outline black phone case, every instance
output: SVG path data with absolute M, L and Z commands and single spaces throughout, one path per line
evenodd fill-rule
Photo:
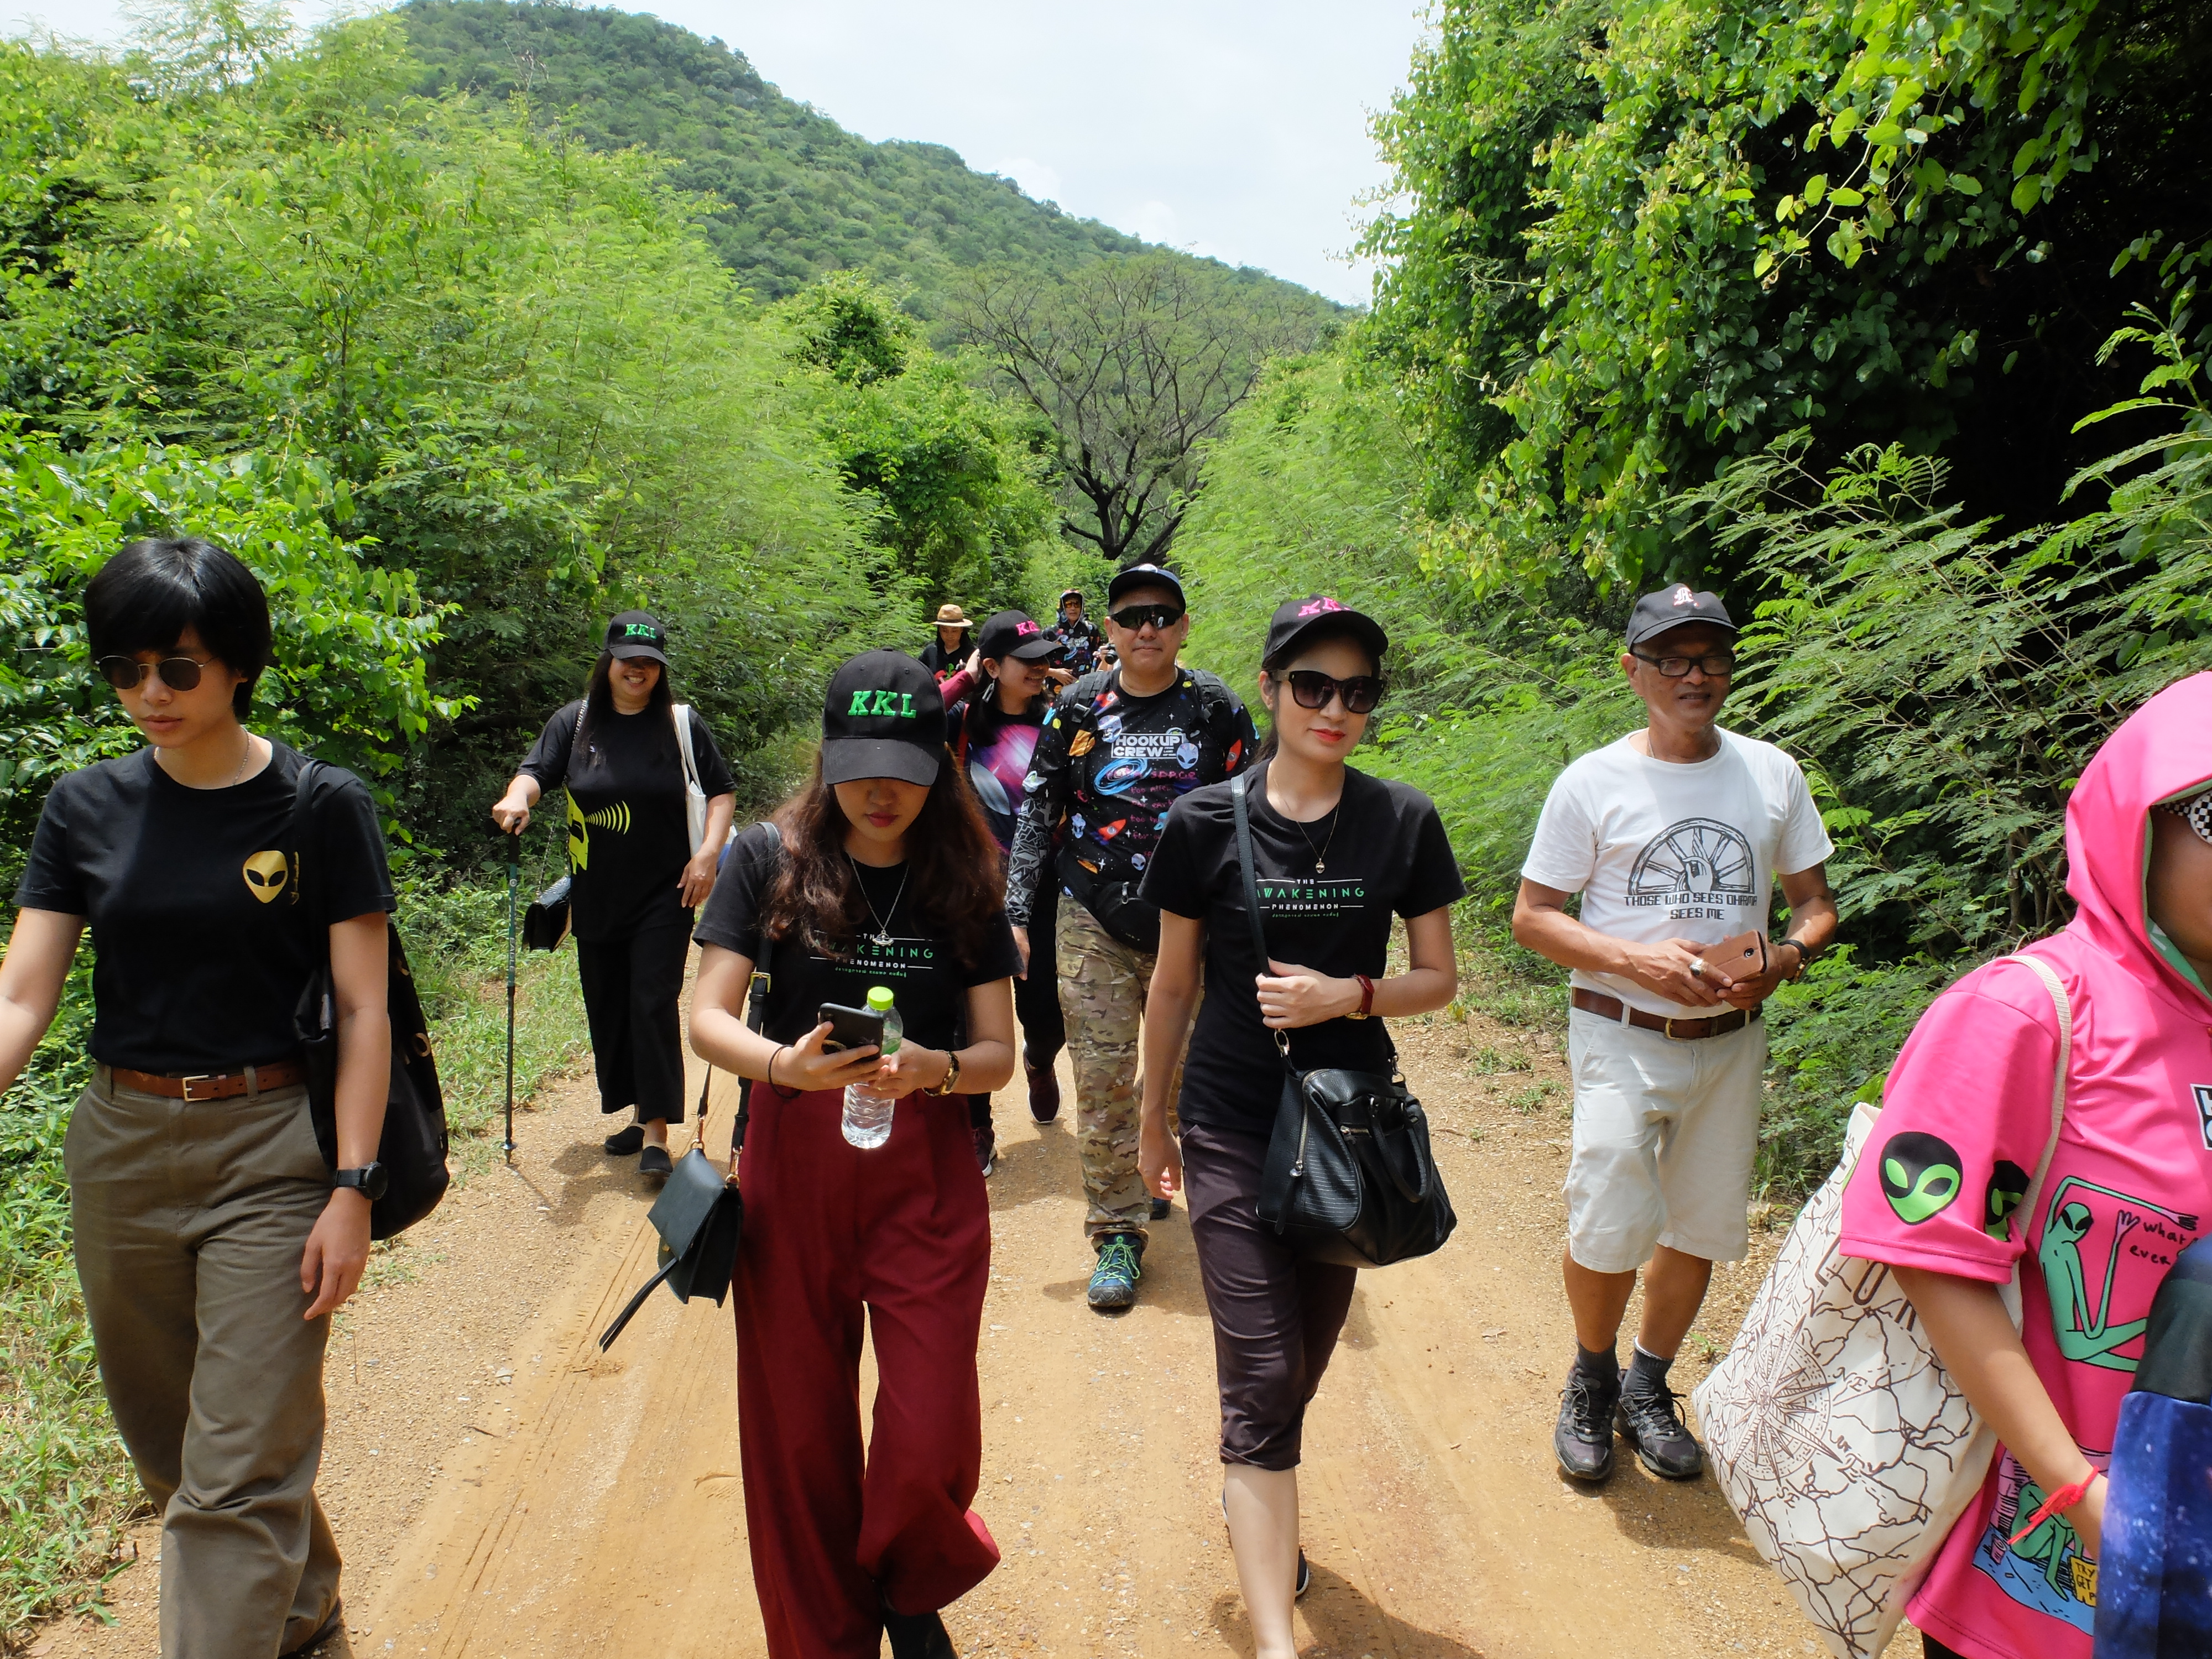
M 840 1005 L 824 1004 L 818 1006 L 817 1023 L 829 1022 L 833 1028 L 824 1044 L 825 1052 L 836 1052 L 866 1046 L 880 1048 L 884 1036 L 884 1023 L 882 1016 L 866 1009 L 857 1009 Z

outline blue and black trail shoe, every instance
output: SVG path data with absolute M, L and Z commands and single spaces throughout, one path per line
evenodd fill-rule
M 1129 1308 L 1136 1299 L 1138 1282 L 1141 1276 L 1140 1259 L 1142 1244 L 1133 1234 L 1120 1233 L 1109 1235 L 1099 1248 L 1097 1261 L 1088 1284 L 1087 1300 L 1094 1310 L 1119 1311 Z

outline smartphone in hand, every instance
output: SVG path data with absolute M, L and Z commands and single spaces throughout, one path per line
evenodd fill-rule
M 1702 954 L 1708 969 L 1725 976 L 1732 982 L 1754 978 L 1765 972 L 1768 965 L 1767 939 L 1759 930 L 1750 930 L 1705 949 Z
M 884 1035 L 884 1018 L 871 1010 L 824 1003 L 817 1008 L 817 1023 L 828 1023 L 832 1029 L 823 1047 L 827 1054 L 865 1047 L 872 1047 L 880 1050 Z

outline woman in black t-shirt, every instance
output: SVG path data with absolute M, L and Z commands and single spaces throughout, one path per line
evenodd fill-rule
M 969 788 L 945 757 L 943 704 L 930 671 L 904 653 L 875 650 L 848 661 L 830 680 L 816 777 L 765 826 L 740 836 L 697 930 L 704 951 L 693 1001 L 691 1044 L 709 1062 L 748 1079 L 750 1119 L 739 1170 L 745 1214 L 734 1283 L 744 1492 L 755 1578 L 772 1659 L 876 1652 L 887 1630 L 896 1659 L 949 1659 L 951 1650 L 937 1612 L 983 1579 L 1000 1558 L 973 1502 L 981 1473 L 981 1426 L 975 1358 L 989 1259 L 988 1206 L 962 1095 L 1005 1085 L 1015 1062 L 1011 980 L 1020 966 L 1000 897 L 1000 863 Z M 862 1008 L 872 987 L 889 988 L 904 1028 L 896 1052 L 828 1049 L 823 1004 Z M 841 1133 L 842 1090 L 855 1084 L 896 1098 L 887 1140 L 861 1150 Z M 864 1454 L 855 1407 L 863 1319 L 873 1335 L 878 1378 L 874 1432 Z M 744 1024 L 748 987 L 764 950 L 772 952 L 761 1030 Z
M 1140 1171 L 1157 1198 L 1187 1187 L 1194 1238 L 1215 1334 L 1223 1424 L 1224 1506 L 1259 1659 L 1293 1659 L 1291 1603 L 1309 1579 L 1299 1536 L 1297 1477 L 1304 1407 L 1318 1387 L 1349 1306 L 1356 1271 L 1299 1257 L 1257 1218 L 1255 1200 L 1285 1070 L 1273 1033 L 1286 1033 L 1297 1066 L 1391 1071 L 1394 1054 L 1378 1016 L 1418 1014 L 1445 1006 L 1456 987 L 1448 908 L 1465 890 L 1434 805 L 1418 791 L 1346 766 L 1382 690 L 1382 629 L 1334 600 L 1316 595 L 1279 607 L 1266 638 L 1259 688 L 1273 732 L 1248 787 L 1256 880 L 1271 960 L 1256 960 L 1247 916 L 1229 784 L 1195 789 L 1173 806 L 1141 890 L 1163 912 L 1159 955 L 1146 1008 Z M 1168 1091 L 1202 982 L 1207 990 L 1182 1067 L 1180 1151 L 1168 1132 Z M 1407 919 L 1409 971 L 1384 976 L 1393 915 Z
M 54 1015 L 81 934 L 94 936 L 94 1074 L 72 1112 L 64 1146 L 77 1267 L 103 1382 L 123 1442 L 162 1522 L 161 1655 L 271 1655 L 305 1650 L 338 1625 L 340 1556 L 313 1492 L 325 1419 L 321 1377 L 330 1316 L 357 1288 L 369 1249 L 371 1205 L 385 1185 L 377 1156 L 389 1080 L 386 916 L 395 902 L 374 805 L 357 778 L 334 767 L 319 772 L 310 807 L 319 860 L 303 867 L 291 833 L 302 756 L 241 724 L 272 643 L 266 596 L 244 564 L 204 540 L 139 540 L 113 556 L 88 586 L 83 605 L 92 658 L 149 746 L 58 778 L 47 796 L 15 901 L 21 908 L 0 973 L 0 1088 L 14 1084 Z M 335 1175 L 319 1148 L 293 1016 L 326 952 L 338 1004 Z M 315 931 L 295 904 L 304 879 L 316 914 L 338 919 Z
M 585 698 L 565 705 L 551 717 L 492 815 L 509 834 L 524 829 L 544 790 L 567 788 L 571 919 L 603 1115 L 634 1109 L 635 1122 L 605 1139 L 610 1156 L 638 1155 L 643 1175 L 669 1175 L 668 1124 L 684 1121 L 680 993 L 695 908 L 712 889 L 732 816 L 733 781 L 707 725 L 694 708 L 678 712 L 668 682 L 665 633 L 648 613 L 629 611 L 612 618 Z M 706 797 L 705 830 L 695 848 L 690 838 L 688 771 Z

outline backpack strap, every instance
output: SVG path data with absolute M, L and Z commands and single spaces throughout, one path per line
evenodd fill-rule
M 312 794 L 323 764 L 311 757 L 303 756 L 295 782 L 295 798 L 288 832 L 291 863 L 289 873 L 291 902 L 295 907 L 307 902 L 302 896 L 307 843 L 313 827 Z M 327 952 L 327 941 L 325 938 L 318 942 L 318 951 Z M 312 922 L 313 912 L 304 912 Z
M 703 788 L 696 764 L 690 727 L 690 706 L 684 703 L 672 703 L 672 709 L 685 781 L 688 786 L 703 793 Z
M 763 925 L 753 973 L 748 987 L 744 1025 L 758 1035 L 764 1024 L 766 1001 L 771 988 L 775 942 Z M 734 1120 L 730 1167 L 733 1174 L 750 1122 L 750 1092 L 741 1088 L 738 1105 Z M 702 1144 L 714 1072 L 710 1064 L 703 1082 L 697 1113 L 696 1144 Z M 760 826 L 780 856 L 782 845 L 780 830 L 772 820 L 763 820 Z
M 2053 1002 L 2058 1023 L 2058 1050 L 2052 1085 L 2048 1139 L 2020 1210 L 2023 1235 L 2032 1224 L 2060 1138 L 2069 1066 L 2073 1022 L 2070 999 L 2062 979 L 2049 963 L 2034 956 L 2018 954 L 1997 959 L 2027 965 L 2041 981 Z
M 1248 785 L 1252 774 L 1244 771 L 1229 780 L 1245 912 L 1260 971 L 1266 972 L 1270 958 L 1264 932 L 1264 923 L 1258 896 L 1254 842 L 1251 831 Z M 1285 1066 L 1295 1076 L 1297 1072 L 1290 1058 L 1288 1033 L 1276 1030 L 1271 1033 Z

